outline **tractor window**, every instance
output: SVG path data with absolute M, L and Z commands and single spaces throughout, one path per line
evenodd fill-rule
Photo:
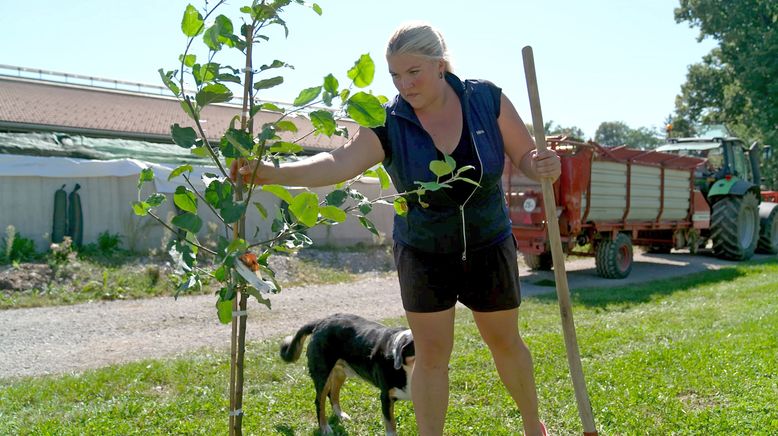
M 735 175 L 745 180 L 751 180 L 751 175 L 750 166 L 745 155 L 742 144 L 738 142 L 733 142 L 731 145 L 733 160 L 731 169 Z
M 706 165 L 710 171 L 717 171 L 722 168 L 724 163 L 723 148 L 716 148 L 708 150 L 707 159 Z

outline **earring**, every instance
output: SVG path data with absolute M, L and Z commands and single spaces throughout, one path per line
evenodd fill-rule
M 443 79 L 444 75 L 443 76 L 443 72 L 440 72 L 439 74 L 439 78 L 442 79 Z

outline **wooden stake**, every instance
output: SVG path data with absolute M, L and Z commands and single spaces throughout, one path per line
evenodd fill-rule
M 544 177 L 541 181 L 543 200 L 552 257 L 557 292 L 568 364 L 574 388 L 580 418 L 582 422 L 585 436 L 593 436 L 598 434 L 595 426 L 593 414 L 588 395 L 581 363 L 571 305 L 558 221 L 552 180 Z M 526 45 L 522 51 L 526 79 L 532 116 L 536 147 L 539 152 L 547 149 L 532 48 Z

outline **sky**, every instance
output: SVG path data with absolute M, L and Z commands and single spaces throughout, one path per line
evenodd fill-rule
M 496 0 L 488 1 L 432 0 L 317 0 L 324 13 L 319 17 L 310 7 L 290 5 L 285 16 L 289 31 L 288 39 L 280 30 L 269 32 L 270 40 L 255 47 L 254 67 L 279 59 L 295 67 L 280 71 L 286 82 L 259 95 L 264 100 L 291 102 L 303 88 L 320 85 L 324 76 L 331 73 L 343 84 L 347 82 L 346 72 L 362 54 L 369 54 L 376 63 L 376 77 L 369 90 L 391 98 L 395 93 L 384 57 L 386 39 L 403 22 L 417 20 L 428 22 L 442 31 L 453 59 L 454 72 L 461 78 L 487 79 L 501 87 L 527 123 L 531 120 L 521 53 L 523 46 L 533 46 L 543 119 L 565 127 L 578 126 L 592 139 L 601 121 L 621 121 L 632 127 L 661 128 L 674 107 L 674 100 L 685 80 L 688 66 L 698 62 L 715 46 L 715 40 L 696 41 L 700 30 L 674 20 L 673 11 L 679 0 Z M 157 69 L 178 69 L 178 56 L 185 51 L 186 39 L 179 26 L 187 3 L 202 9 L 201 1 L 160 0 L 106 1 L 0 0 L 0 27 L 5 35 L 0 40 L 0 64 L 157 85 L 161 84 Z M 231 0 L 219 10 L 238 24 L 242 15 L 238 9 L 251 0 Z M 217 55 L 216 61 L 238 67 L 243 64 L 238 54 Z

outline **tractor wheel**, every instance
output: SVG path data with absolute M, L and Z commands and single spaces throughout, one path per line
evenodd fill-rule
M 757 251 L 761 253 L 774 254 L 778 253 L 778 207 L 773 209 L 773 210 L 767 218 L 761 219 L 760 236 L 757 248 Z
M 553 265 L 553 261 L 552 257 L 551 252 L 544 252 L 540 254 L 523 254 L 524 263 L 525 262 L 529 269 L 534 270 L 548 271 L 552 269 Z
M 633 251 L 630 237 L 623 233 L 619 233 L 615 240 L 606 239 L 599 242 L 595 249 L 595 260 L 597 273 L 604 278 L 614 278 L 618 279 L 627 277 L 631 272 L 633 261 Z
M 759 224 L 758 199 L 752 192 L 748 192 L 741 197 L 735 196 L 724 197 L 713 205 L 711 220 L 711 236 L 714 252 L 718 257 L 733 260 L 744 260 L 749 259 L 753 256 L 759 237 Z

